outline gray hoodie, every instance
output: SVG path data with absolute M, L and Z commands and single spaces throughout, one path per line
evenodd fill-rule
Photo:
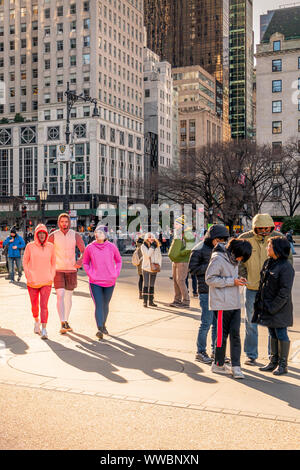
M 234 285 L 234 281 L 238 276 L 238 262 L 235 261 L 222 243 L 221 243 L 216 246 L 213 253 L 205 275 L 205 280 L 209 288 L 209 310 L 235 310 L 241 308 L 240 294 L 239 287 Z

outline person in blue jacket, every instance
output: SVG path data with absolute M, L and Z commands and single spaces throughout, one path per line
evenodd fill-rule
M 18 282 L 20 281 L 22 274 L 21 249 L 25 248 L 25 243 L 22 237 L 18 235 L 15 226 L 10 231 L 10 236 L 3 242 L 3 247 L 8 245 L 8 264 L 10 279 L 10 283 L 13 283 L 14 281 L 15 263 L 18 271 Z

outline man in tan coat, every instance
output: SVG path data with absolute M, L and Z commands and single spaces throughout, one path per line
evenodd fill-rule
M 239 275 L 246 278 L 248 282 L 246 287 L 245 296 L 245 333 L 244 350 L 248 358 L 245 363 L 249 365 L 257 365 L 256 360 L 258 356 L 258 332 L 256 324 L 251 323 L 253 315 L 256 295 L 259 289 L 260 273 L 264 263 L 267 258 L 267 245 L 270 238 L 277 236 L 285 236 L 276 230 L 272 217 L 268 214 L 258 214 L 253 218 L 252 225 L 252 230 L 239 236 L 240 239 L 244 239 L 250 242 L 252 246 L 252 254 L 248 261 L 240 264 Z M 291 251 L 289 259 L 292 264 L 293 262 Z

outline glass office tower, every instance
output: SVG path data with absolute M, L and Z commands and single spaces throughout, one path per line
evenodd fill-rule
M 231 128 L 231 135 L 233 139 L 248 138 L 253 137 L 253 106 L 252 102 L 253 90 L 253 67 L 254 63 L 253 34 L 253 4 L 252 0 L 230 0 L 230 9 L 229 62 L 230 66 L 229 89 L 229 121 Z
M 162 60 L 166 60 L 171 63 L 172 67 L 181 67 L 195 65 L 199 65 L 215 77 L 223 88 L 222 104 L 221 111 L 224 123 L 229 122 L 229 0 L 144 0 L 144 6 L 145 24 L 147 32 L 147 47 L 159 55 Z

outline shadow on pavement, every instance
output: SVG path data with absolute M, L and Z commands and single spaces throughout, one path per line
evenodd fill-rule
M 29 346 L 22 339 L 17 336 L 16 335 L 13 330 L 5 329 L 0 327 L 0 341 L 4 343 L 5 347 L 5 349 L 9 349 L 12 353 L 20 355 L 22 354 L 26 354 L 26 353 L 29 348 Z
M 216 380 L 200 374 L 204 371 L 191 362 L 176 358 L 167 356 L 161 353 L 135 344 L 126 340 L 112 336 L 109 337 L 115 340 L 104 341 L 94 340 L 81 334 L 74 333 L 68 333 L 68 337 L 77 343 L 78 352 L 68 348 L 61 349 L 61 345 L 50 340 L 47 343 L 56 355 L 63 361 L 74 367 L 87 372 L 96 372 L 113 381 L 123 383 L 128 381 L 119 375 L 119 368 L 135 370 L 143 372 L 147 376 L 156 380 L 167 382 L 171 382 L 170 374 L 184 373 L 195 381 L 216 384 Z
M 299 398 L 300 394 L 300 388 L 298 385 L 290 384 L 284 380 L 285 376 L 281 379 L 277 378 L 271 373 L 268 375 L 251 370 L 247 369 L 246 374 L 246 379 L 249 378 L 248 374 L 253 378 L 259 379 L 254 381 L 248 380 L 239 381 L 240 383 L 246 386 L 254 389 L 287 403 L 291 407 L 298 410 L 300 409 L 300 402 Z M 288 367 L 289 371 L 288 376 L 300 380 L 300 377 L 290 372 L 293 368 Z M 273 411 L 276 413 L 276 410 Z

